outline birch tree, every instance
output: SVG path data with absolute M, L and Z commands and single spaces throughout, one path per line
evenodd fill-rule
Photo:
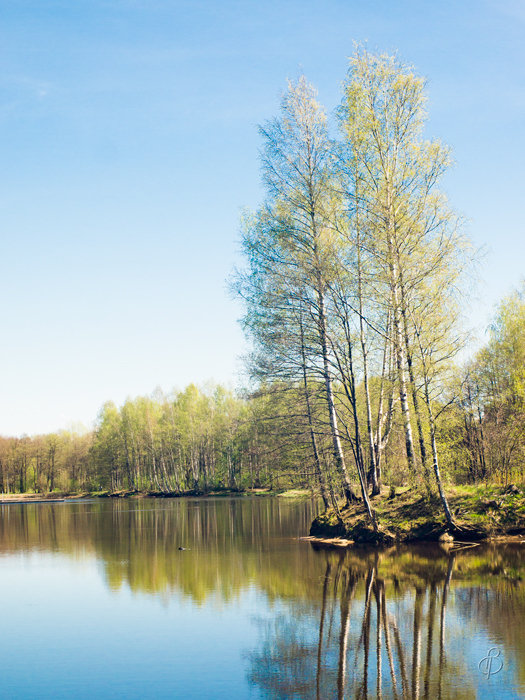
M 259 214 L 255 229 L 243 240 L 252 275 L 245 278 L 244 290 L 258 288 L 258 292 L 251 296 L 246 322 L 261 342 L 262 346 L 275 339 L 278 328 L 291 328 L 292 335 L 298 340 L 297 310 L 300 306 L 301 334 L 308 328 L 308 355 L 304 354 L 306 344 L 301 340 L 294 350 L 292 341 L 285 351 L 288 367 L 290 358 L 296 367 L 308 367 L 308 372 L 322 379 L 334 462 L 341 479 L 347 502 L 355 501 L 342 443 L 334 393 L 334 359 L 329 331 L 328 292 L 334 273 L 334 253 L 335 239 L 330 222 L 334 205 L 334 196 L 332 184 L 333 145 L 328 136 L 326 116 L 317 101 L 315 90 L 302 78 L 295 84 L 291 83 L 282 101 L 280 116 L 264 125 L 260 130 L 264 140 L 262 156 L 263 178 L 267 194 L 266 206 Z M 298 358 L 297 347 L 303 348 Z
M 350 225 L 356 229 L 358 247 L 361 229 L 367 233 L 366 250 L 378 281 L 376 302 L 390 309 L 392 324 L 390 333 L 394 354 L 408 465 L 414 479 L 417 471 L 412 424 L 414 411 L 419 441 L 421 474 L 429 489 L 429 475 L 422 414 L 420 408 L 419 384 L 413 358 L 419 344 L 410 318 L 414 305 L 457 253 L 459 240 L 448 230 L 456 231 L 456 222 L 437 186 L 450 161 L 449 150 L 438 142 L 424 140 L 425 102 L 424 81 L 395 57 L 371 55 L 359 49 L 352 58 L 340 113 L 344 141 L 346 188 L 352 199 L 348 209 L 351 215 Z M 443 490 L 435 452 L 435 441 L 431 439 L 435 476 L 447 520 L 451 520 Z M 431 401 L 424 395 L 431 425 Z

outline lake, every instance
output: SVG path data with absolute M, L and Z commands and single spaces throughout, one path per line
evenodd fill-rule
M 525 550 L 520 544 L 466 546 L 452 549 L 433 545 L 405 546 L 379 552 L 371 549 L 327 550 L 301 539 L 317 511 L 314 503 L 266 497 L 198 499 L 118 499 L 0 506 L 0 603 L 2 630 L 0 645 L 2 698 L 299 698 L 513 698 L 525 697 Z

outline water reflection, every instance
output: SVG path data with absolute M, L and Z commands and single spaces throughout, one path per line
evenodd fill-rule
M 522 550 L 516 547 L 486 548 L 471 552 L 448 553 L 428 547 L 369 555 L 324 554 L 325 570 L 315 628 L 311 609 L 304 605 L 290 607 L 288 617 L 267 621 L 263 631 L 261 647 L 250 655 L 251 681 L 264 688 L 270 698 L 431 698 L 524 697 L 525 643 L 523 624 L 525 617 L 525 592 L 516 572 L 523 569 Z M 496 678 L 485 678 L 477 665 L 489 649 L 498 645 L 504 650 L 506 670 Z M 502 562 L 514 567 L 512 577 L 487 577 L 488 573 L 501 566 Z
M 218 599 L 227 610 L 242 610 L 247 591 L 258 590 L 257 607 L 246 607 L 246 615 L 259 632 L 258 642 L 246 647 L 241 666 L 251 696 L 278 698 L 428 698 L 525 697 L 525 621 L 524 550 L 521 545 L 486 545 L 456 550 L 437 546 L 399 547 L 384 551 L 357 549 L 335 551 L 319 548 L 296 539 L 307 531 L 316 505 L 264 498 L 114 501 L 2 506 L 0 516 L 0 556 L 30 552 L 51 552 L 73 559 L 95 558 L 100 562 L 108 588 L 115 596 L 124 589 L 166 598 L 181 594 L 200 606 L 209 605 L 211 614 Z M 502 651 L 503 669 L 487 679 L 480 671 L 479 663 L 493 646 Z M 239 660 L 232 664 L 231 675 L 239 673 Z
M 36 550 L 60 552 L 77 556 L 95 555 L 103 562 L 108 583 L 116 591 L 126 582 L 132 590 L 156 593 L 174 590 L 181 591 L 197 601 L 203 601 L 208 595 L 220 593 L 226 601 L 252 582 L 262 583 L 269 596 L 295 594 L 298 575 L 307 561 L 312 562 L 316 556 L 292 540 L 306 533 L 315 514 L 315 505 L 309 502 L 298 506 L 279 499 L 257 498 L 218 498 L 214 499 L 134 500 L 105 500 L 89 503 L 16 505 L 0 506 L 0 553 Z M 315 581 L 305 581 L 312 586 L 315 591 Z M 179 551 L 181 545 L 189 551 Z

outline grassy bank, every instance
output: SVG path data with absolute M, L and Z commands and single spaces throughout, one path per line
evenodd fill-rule
M 414 489 L 397 489 L 395 493 L 386 493 L 372 500 L 380 526 L 380 534 L 375 534 L 361 502 L 341 511 L 342 523 L 331 509 L 320 515 L 312 523 L 310 535 L 318 537 L 347 539 L 357 543 L 382 543 L 436 540 L 448 534 L 458 540 L 473 541 L 508 535 L 525 535 L 525 487 L 480 486 L 476 487 L 460 486 L 448 489 L 447 494 L 456 525 L 452 530 L 448 528 L 437 496 L 429 499 Z

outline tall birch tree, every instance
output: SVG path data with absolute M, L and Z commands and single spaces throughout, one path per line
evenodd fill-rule
M 362 228 L 367 234 L 366 250 L 375 269 L 380 295 L 375 302 L 389 307 L 392 322 L 391 341 L 393 346 L 408 465 L 414 479 L 417 472 L 412 423 L 414 412 L 419 440 L 421 474 L 429 489 L 429 475 L 422 414 L 420 410 L 420 387 L 413 361 L 418 344 L 410 318 L 413 306 L 447 263 L 454 260 L 458 241 L 449 230 L 456 231 L 455 221 L 436 185 L 451 161 L 448 149 L 436 141 L 428 141 L 423 138 L 426 99 L 423 79 L 415 75 L 413 69 L 400 63 L 396 57 L 371 55 L 359 48 L 352 59 L 340 112 L 345 154 L 347 191 L 352 195 L 351 222 L 359 236 Z M 435 452 L 435 440 L 431 439 L 435 477 L 447 520 L 452 520 L 443 489 Z M 424 399 L 428 410 L 431 404 L 424 391 Z M 432 427 L 433 419 L 430 411 L 428 418 Z

